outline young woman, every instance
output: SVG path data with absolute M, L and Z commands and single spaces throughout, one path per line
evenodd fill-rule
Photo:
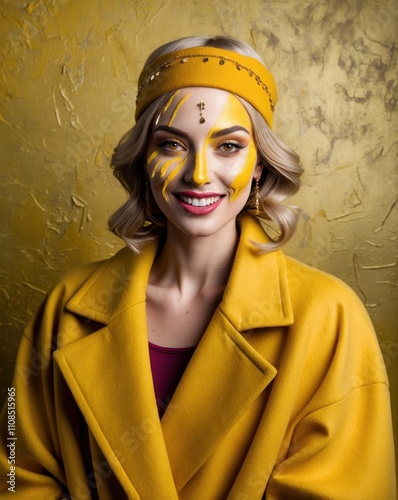
M 394 461 L 388 383 L 378 343 L 365 309 L 351 290 L 338 280 L 284 256 L 279 248 L 292 236 L 296 221 L 294 213 L 280 203 L 298 189 L 301 169 L 297 155 L 281 143 L 271 131 L 277 96 L 273 78 L 250 47 L 225 37 L 208 38 L 187 38 L 162 46 L 149 58 L 139 79 L 135 125 L 117 146 L 112 162 L 117 177 L 129 193 L 129 200 L 110 218 L 110 227 L 128 246 L 108 261 L 75 269 L 52 291 L 22 338 L 15 376 L 16 450 L 9 464 L 7 412 L 3 412 L 3 444 L 1 462 L 4 498 L 9 498 L 188 499 L 331 499 L 390 500 L 395 498 Z M 10 467 L 14 467 L 15 493 L 10 491 Z M 272 240 L 263 227 L 279 231 Z

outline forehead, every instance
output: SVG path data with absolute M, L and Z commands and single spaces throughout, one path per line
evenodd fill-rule
M 194 127 L 202 131 L 208 130 L 217 124 L 217 128 L 226 128 L 238 124 L 246 128 L 251 132 L 251 123 L 250 118 L 243 104 L 232 94 L 224 90 L 204 87 L 191 87 L 181 89 L 175 92 L 163 110 L 159 117 L 158 124 L 172 126 L 183 130 L 189 127 Z M 201 116 L 206 120 L 203 124 L 199 122 Z

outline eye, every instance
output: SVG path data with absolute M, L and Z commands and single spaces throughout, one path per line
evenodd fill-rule
M 226 141 L 219 145 L 219 149 L 223 152 L 229 154 L 235 153 L 236 152 L 242 149 L 246 146 L 241 145 L 239 142 L 233 141 Z
M 178 141 L 170 139 L 167 139 L 157 144 L 158 147 L 171 151 L 175 152 L 178 151 L 185 151 L 186 149 L 183 144 Z

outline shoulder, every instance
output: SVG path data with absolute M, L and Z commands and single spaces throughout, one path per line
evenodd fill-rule
M 41 305 L 36 312 L 30 319 L 24 330 L 24 336 L 30 343 L 37 344 L 37 349 L 41 352 L 43 347 L 58 345 L 62 343 L 69 343 L 96 330 L 101 326 L 101 322 L 91 321 L 85 315 L 80 313 L 74 314 L 69 305 L 74 299 L 78 303 L 82 291 L 99 281 L 109 281 L 109 276 L 123 276 L 126 262 L 134 261 L 135 256 L 130 249 L 124 248 L 108 259 L 74 267 L 64 273 L 58 282 L 47 294 Z
M 285 257 L 294 322 L 291 327 L 291 332 L 302 339 L 308 348 L 311 367 L 322 366 L 336 369 L 340 377 L 341 387 L 345 386 L 349 378 L 355 387 L 378 382 L 387 383 L 387 377 L 377 335 L 365 306 L 353 289 L 337 277 L 311 267 L 289 257 Z
M 378 342 L 374 328 L 365 306 L 353 289 L 337 277 L 311 267 L 289 257 L 285 257 L 291 304 L 294 320 L 293 329 L 309 332 L 320 341 L 333 345 L 337 342 L 343 342 L 346 346 L 351 345 L 354 350 L 361 345 L 372 346 L 371 350 L 376 349 Z
M 96 275 L 100 275 L 108 269 L 117 269 L 123 266 L 123 262 L 131 256 L 131 250 L 125 247 L 109 258 L 103 260 L 76 266 L 64 272 L 56 284 L 49 292 L 48 296 L 50 297 L 56 295 L 63 294 L 66 300 L 72 296 L 86 284 L 91 279 Z
M 28 331 L 31 324 L 36 324 L 37 330 L 37 322 L 50 321 L 60 321 L 62 315 L 66 309 L 69 302 L 74 297 L 89 283 L 96 280 L 98 276 L 102 276 L 108 270 L 116 274 L 119 268 L 123 268 L 123 263 L 129 256 L 132 252 L 127 248 L 123 248 L 110 258 L 100 261 L 79 265 L 72 268 L 64 272 L 56 284 L 49 290 L 44 299 L 41 306 L 36 313 L 31 319 L 28 325 Z
M 307 265 L 291 257 L 284 256 L 285 261 L 290 292 L 295 299 L 307 304 L 316 302 L 320 306 L 329 307 L 333 304 L 338 304 L 358 307 L 364 310 L 364 305 L 352 288 L 340 279 L 330 274 Z

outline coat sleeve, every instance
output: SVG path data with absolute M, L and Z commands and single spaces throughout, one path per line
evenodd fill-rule
M 379 347 L 377 337 L 365 308 L 354 293 L 343 284 L 327 288 L 323 302 L 308 304 L 315 312 L 308 315 L 312 338 L 317 340 L 305 355 L 304 371 L 316 379 L 316 366 L 325 366 L 322 377 L 314 384 L 315 390 L 313 395 L 293 420 L 286 438 L 287 445 L 271 475 L 265 495 L 266 500 L 284 499 L 383 500 L 394 500 L 396 496 L 395 463 L 389 387 L 382 354 Z
M 44 305 L 29 324 L 22 337 L 17 357 L 15 373 L 1 417 L 0 426 L 1 438 L 0 461 L 0 497 L 4 499 L 25 499 L 29 498 L 54 499 L 67 498 L 64 473 L 57 440 L 56 419 L 53 401 L 52 360 L 52 334 L 45 336 L 53 328 L 46 318 Z
M 396 499 L 393 440 L 390 413 L 389 392 L 386 384 L 376 383 L 356 388 L 350 392 L 341 400 L 321 408 L 307 415 L 297 426 L 292 437 L 289 456 L 275 468 L 268 485 L 266 500 L 311 499 L 325 498 L 336 500 L 340 499 L 361 500 L 392 500 Z

